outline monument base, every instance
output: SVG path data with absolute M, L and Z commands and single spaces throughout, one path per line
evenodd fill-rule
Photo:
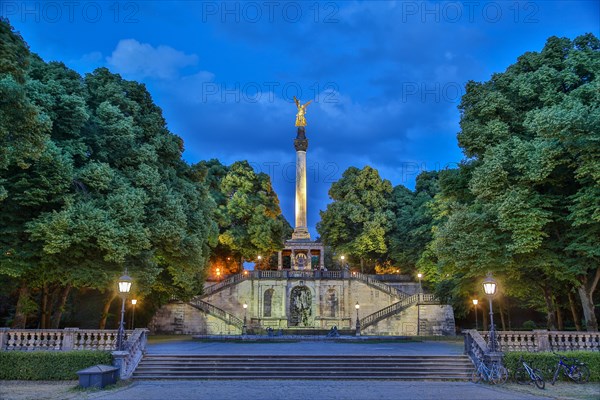
M 301 228 L 296 228 L 292 234 L 292 240 L 309 240 L 310 242 L 310 233 L 309 233 L 307 228 L 299 227 Z
M 311 241 L 307 231 L 306 237 L 298 237 L 293 235 L 291 240 L 284 241 L 284 249 L 278 253 L 278 270 L 285 269 L 283 261 L 284 257 L 289 257 L 290 262 L 288 267 L 292 270 L 313 270 L 317 269 L 324 270 L 324 257 L 325 253 L 324 249 L 324 245 L 320 242 Z

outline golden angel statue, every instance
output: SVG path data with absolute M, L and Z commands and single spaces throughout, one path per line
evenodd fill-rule
M 303 127 L 307 125 L 307 123 L 305 118 L 306 108 L 312 101 L 313 100 L 310 100 L 306 103 L 303 106 L 298 99 L 294 96 L 294 98 L 298 111 L 296 115 L 296 119 L 295 126 L 299 127 Z

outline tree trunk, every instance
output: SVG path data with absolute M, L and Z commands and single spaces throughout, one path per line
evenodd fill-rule
M 68 284 L 63 290 L 60 297 L 59 302 L 52 318 L 52 329 L 58 329 L 60 325 L 61 320 L 68 297 L 71 288 L 71 284 Z
M 578 314 L 578 312 L 572 292 L 568 291 L 568 296 L 570 308 L 575 326 L 577 331 L 581 331 L 582 330 L 580 318 Z
M 581 284 L 577 289 L 582 305 L 583 312 L 586 323 L 587 331 L 598 331 L 598 322 L 595 314 L 593 298 L 593 294 L 600 279 L 600 267 L 598 267 L 595 272 L 594 278 L 590 280 L 587 276 L 583 276 L 580 280 Z
M 557 303 L 556 299 L 555 297 L 554 305 L 555 305 L 557 322 L 558 330 L 563 332 L 564 328 L 563 314 L 558 302 Z
M 49 313 L 48 306 L 48 287 L 46 283 L 44 283 L 42 289 L 41 307 L 40 324 L 39 322 L 40 329 L 45 329 L 49 326 L 47 324 L 48 320 L 47 315 Z
M 504 305 L 502 300 L 500 300 L 499 302 L 498 300 L 499 308 L 499 312 L 501 320 L 502 330 L 505 331 L 506 331 L 505 314 Z
M 103 306 L 101 317 L 99 324 L 99 329 L 105 329 L 107 318 L 109 313 L 110 307 L 113 301 L 116 297 L 117 296 L 115 292 L 116 291 L 111 291 L 108 295 Z
M 543 286 L 543 292 L 546 305 L 547 321 L 547 329 L 551 331 L 557 330 L 556 325 L 555 311 L 551 289 L 547 286 Z
M 16 307 L 15 315 L 12 324 L 12 328 L 19 329 L 23 329 L 26 327 L 27 317 L 27 313 L 26 308 L 29 301 L 29 288 L 23 283 L 19 291 L 19 295 Z
M 506 308 L 508 323 L 508 329 L 509 331 L 512 330 L 512 325 L 510 309 L 510 305 L 507 298 L 506 304 Z
M 364 273 L 364 259 L 362 258 L 360 258 L 360 263 L 361 273 Z
M 60 286 L 56 286 L 52 289 L 48 288 L 49 294 L 48 303 L 46 317 L 46 321 L 45 323 L 47 327 L 51 327 L 52 325 L 51 316 L 52 318 L 52 310 L 55 309 L 55 305 L 60 294 Z

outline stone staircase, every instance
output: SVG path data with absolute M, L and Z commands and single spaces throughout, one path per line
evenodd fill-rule
M 358 272 L 352 272 L 351 277 L 364 283 L 371 287 L 375 288 L 381 291 L 389 294 L 395 297 L 400 300 L 406 299 L 410 295 L 392 286 L 382 282 L 376 279 L 369 275 Z
M 133 375 L 133 379 L 140 380 L 165 379 L 208 379 L 212 380 L 229 379 L 280 379 L 284 380 L 299 379 L 322 380 L 326 379 L 397 380 L 456 380 L 467 381 L 473 368 L 472 364 L 466 355 L 395 355 L 391 356 L 373 355 L 190 355 L 158 355 L 146 354 Z
M 237 317 L 232 314 L 198 298 L 195 298 L 191 301 L 187 303 L 196 308 L 219 318 L 225 322 L 242 330 L 243 322 L 241 319 Z
M 419 304 L 440 304 L 433 294 L 428 294 L 420 293 L 404 298 L 404 299 L 367 316 L 361 319 L 360 320 L 361 328 L 364 329 L 372 325 L 393 315 L 395 315 L 412 306 Z

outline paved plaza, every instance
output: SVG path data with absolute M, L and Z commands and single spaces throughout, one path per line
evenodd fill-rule
M 459 382 L 387 381 L 335 381 L 331 380 L 305 381 L 251 380 L 253 381 L 149 381 L 135 382 L 122 388 L 93 392 L 84 392 L 74 389 L 76 382 L 0 382 L 0 400 L 62 400 L 85 399 L 128 400 L 228 400 L 232 399 L 249 400 L 382 400 L 403 399 L 435 400 L 446 399 L 469 400 L 475 399 L 488 400 L 522 400 L 572 398 L 593 400 L 593 397 L 555 397 L 551 389 L 532 394 L 512 391 L 503 386 L 493 386 Z

